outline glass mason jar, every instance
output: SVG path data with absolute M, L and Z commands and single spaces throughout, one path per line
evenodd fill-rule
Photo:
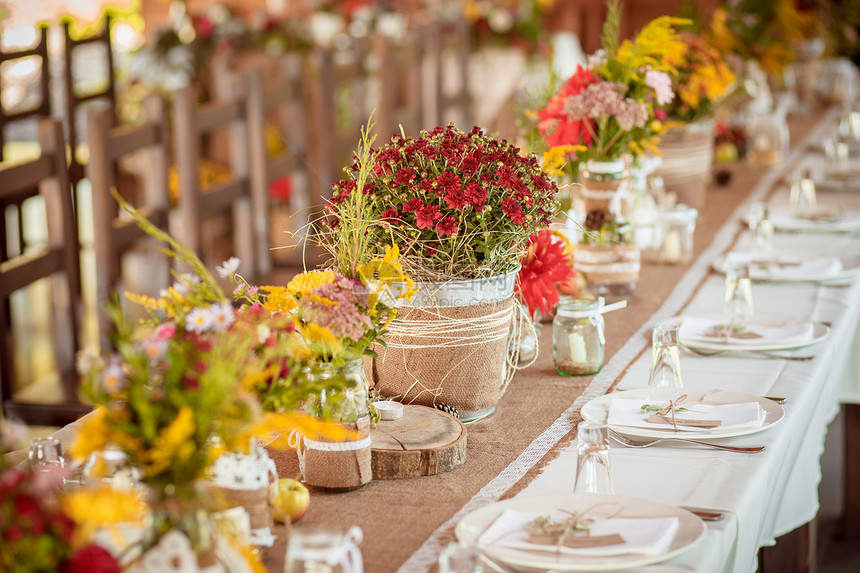
M 587 299 L 572 299 L 560 301 L 553 322 L 553 355 L 556 369 L 559 374 L 570 376 L 579 376 L 595 374 L 602 368 L 604 357 L 604 320 L 599 311 L 599 301 Z
M 197 560 L 197 565 L 199 569 L 210 568 L 214 571 L 223 571 L 215 551 L 215 534 L 211 518 L 211 510 L 204 491 L 195 485 L 186 484 L 180 488 L 171 485 L 150 487 L 147 493 L 147 501 L 150 511 L 145 519 L 142 545 L 144 554 L 151 549 L 155 551 L 162 551 L 157 546 L 160 540 L 171 531 L 178 531 L 187 537 Z
M 634 241 L 633 227 L 624 214 L 630 207 L 630 177 L 623 160 L 607 161 L 597 161 L 589 160 L 580 172 L 580 189 L 585 217 L 582 238 L 574 253 L 574 268 L 585 276 L 588 291 L 596 295 L 626 295 L 632 293 L 638 280 L 640 267 L 640 252 Z
M 309 365 L 306 374 L 319 387 L 323 388 L 318 395 L 308 400 L 304 408 L 307 413 L 338 423 L 354 435 L 351 439 L 344 441 L 331 440 L 324 436 L 311 438 L 303 437 L 298 451 L 300 469 L 308 485 L 334 491 L 345 491 L 363 486 L 372 479 L 369 398 L 369 388 L 361 358 L 339 365 L 323 362 L 314 362 Z

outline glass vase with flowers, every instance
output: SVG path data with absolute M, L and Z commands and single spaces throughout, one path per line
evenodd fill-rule
M 674 97 L 671 77 L 675 74 L 674 55 L 681 43 L 675 27 L 686 20 L 669 17 L 660 17 L 646 25 L 632 41 L 619 42 L 620 14 L 619 1 L 609 2 L 602 38 L 602 49 L 593 56 L 586 67 L 579 66 L 575 72 L 537 113 L 539 131 L 543 134 L 551 157 L 558 148 L 568 160 L 567 171 L 578 180 L 582 212 L 585 216 L 583 239 L 575 251 L 575 267 L 585 275 L 589 289 L 599 294 L 625 294 L 632 291 L 638 278 L 640 253 L 634 244 L 628 217 L 632 202 L 628 164 L 630 159 L 650 151 L 656 153 L 656 144 L 665 127 L 655 114 L 658 107 L 670 103 Z

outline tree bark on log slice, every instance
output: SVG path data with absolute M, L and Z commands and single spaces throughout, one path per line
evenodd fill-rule
M 432 475 L 453 470 L 462 465 L 466 458 L 466 428 L 461 421 L 446 413 L 429 407 L 417 405 L 404 405 L 404 416 L 398 420 L 386 421 L 382 420 L 371 431 L 371 446 L 373 479 L 401 479 Z

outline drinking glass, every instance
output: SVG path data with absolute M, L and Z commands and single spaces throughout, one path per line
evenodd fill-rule
M 748 223 L 750 231 L 752 235 L 752 248 L 753 252 L 763 254 L 771 254 L 773 250 L 773 225 L 770 219 L 769 207 L 767 203 L 761 202 L 755 202 L 750 207 L 748 218 Z
M 439 573 L 483 573 L 484 569 L 481 560 L 480 553 L 477 548 L 473 545 L 460 542 L 452 542 L 445 547 L 441 553 L 438 561 L 439 567 Z
M 655 325 L 652 334 L 652 360 L 648 385 L 649 389 L 654 390 L 666 388 L 679 388 L 683 386 L 680 367 L 678 334 L 680 325 L 677 320 L 666 320 Z
M 612 494 L 612 490 L 609 467 L 609 454 L 608 425 L 602 421 L 591 421 L 587 420 L 579 423 L 577 429 L 577 438 L 578 442 L 576 471 L 574 489 L 574 493 L 587 493 Z
M 82 485 L 87 486 L 101 485 L 120 490 L 126 490 L 136 488 L 140 483 L 140 473 L 130 462 L 125 452 L 114 446 L 109 446 L 104 449 L 92 453 L 83 467 L 81 477 Z
M 749 263 L 741 260 L 730 260 L 726 263 L 724 312 L 729 319 L 730 330 L 751 320 L 754 314 L 754 309 L 749 271 Z
M 804 171 L 794 178 L 790 188 L 790 196 L 789 200 L 791 212 L 796 216 L 809 216 L 813 215 L 817 208 L 817 204 L 815 184 L 808 169 Z
M 50 437 L 39 438 L 32 441 L 29 447 L 29 462 L 33 471 L 41 473 L 62 472 L 65 462 L 62 451 L 61 441 L 56 437 L 48 436 Z
M 284 573 L 363 573 L 363 564 L 361 552 L 357 545 L 363 540 L 362 530 L 357 526 L 353 526 L 344 534 L 332 530 L 318 529 L 305 530 L 295 529 L 290 535 L 287 547 Z

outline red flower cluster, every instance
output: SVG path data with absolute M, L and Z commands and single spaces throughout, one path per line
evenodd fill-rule
M 602 81 L 599 77 L 595 76 L 590 69 L 577 66 L 577 70 L 550 100 L 545 108 L 541 109 L 538 113 L 539 120 L 538 128 L 546 137 L 546 142 L 550 148 L 558 146 L 580 144 L 588 146 L 592 140 L 591 132 L 582 120 L 572 120 L 564 108 L 569 97 L 579 94 L 589 85 Z
M 11 466 L 0 474 L 0 571 L 58 571 L 71 553 L 70 545 L 75 528 L 75 523 L 57 507 L 54 487 L 57 481 L 45 480 L 46 474 L 33 475 L 29 470 Z
M 522 246 L 529 236 L 548 224 L 556 211 L 555 193 L 558 187 L 541 171 L 535 155 L 524 155 L 505 140 L 498 141 L 487 136 L 477 127 L 466 133 L 449 125 L 422 132 L 417 139 L 395 136 L 375 154 L 373 169 L 364 187 L 362 206 L 366 218 L 378 223 L 369 227 L 367 232 L 374 235 L 370 243 L 381 250 L 394 239 L 408 268 L 421 280 L 435 273 L 465 277 L 507 271 L 516 263 Z M 341 219 L 340 211 L 356 190 L 360 166 L 358 160 L 344 170 L 350 177 L 335 184 L 328 206 L 330 227 L 334 228 Z
M 566 252 L 564 240 L 557 240 L 553 232 L 548 229 L 544 229 L 531 237 L 526 257 L 522 260 L 522 266 L 518 276 L 517 292 L 528 308 L 530 314 L 533 318 L 537 309 L 547 316 L 552 314 L 552 310 L 559 300 L 559 294 L 555 284 L 570 282 L 577 274 L 572 266 L 573 252 Z

